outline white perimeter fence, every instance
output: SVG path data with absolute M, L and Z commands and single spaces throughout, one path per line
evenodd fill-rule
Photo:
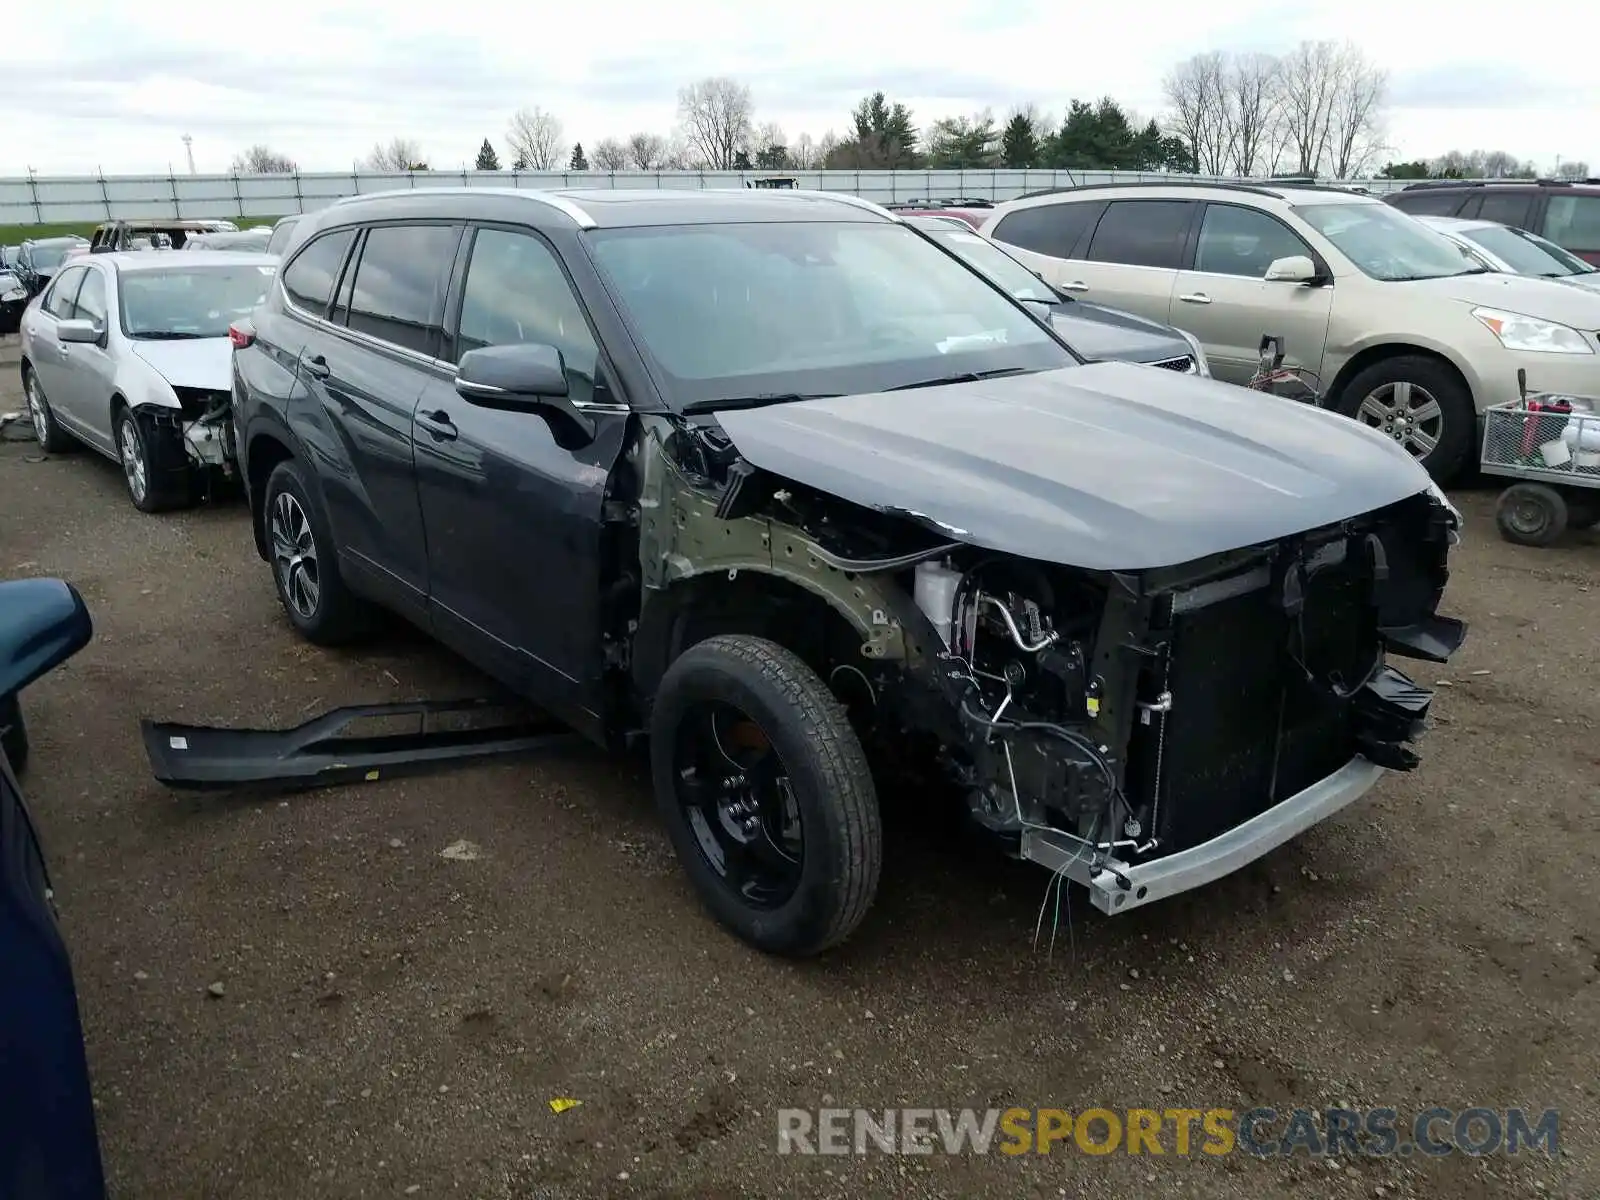
M 999 201 L 1040 189 L 1084 184 L 1199 178 L 1154 172 L 996 169 L 933 171 L 712 171 L 532 172 L 431 171 L 408 173 L 343 172 L 260 175 L 179 175 L 68 177 L 0 177 L 0 225 L 91 222 L 115 218 L 165 217 L 245 219 L 275 217 L 313 210 L 349 195 L 397 189 L 463 185 L 548 189 L 578 187 L 619 188 L 729 188 L 776 176 L 796 179 L 796 187 L 853 194 L 882 204 L 924 198 L 978 198 Z M 1353 183 L 1377 195 L 1404 185 L 1399 181 L 1370 180 Z

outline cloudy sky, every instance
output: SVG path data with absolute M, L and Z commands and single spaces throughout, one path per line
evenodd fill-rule
M 751 85 L 759 120 L 776 120 L 790 134 L 843 129 L 853 103 L 875 88 L 910 105 L 918 121 L 1029 102 L 1057 112 L 1071 99 L 1110 94 L 1142 115 L 1159 114 L 1163 71 L 1199 49 L 1284 49 L 1301 38 L 1352 37 L 1392 75 L 1388 138 L 1399 158 L 1431 156 L 1452 148 L 1503 149 L 1549 168 L 1559 158 L 1587 160 L 1600 174 L 1600 75 L 1551 61 L 1588 19 L 1577 0 L 1524 0 L 1512 10 L 1488 8 L 1465 20 L 1461 6 L 1432 0 L 1359 0 L 1300 5 L 1280 0 L 1144 0 L 1136 22 L 1125 5 L 1012 0 L 990 5 L 949 0 L 817 0 L 773 5 L 727 1 L 587 0 L 564 6 L 461 0 L 435 5 L 419 0 L 278 0 L 266 6 L 181 7 L 169 18 L 114 0 L 82 0 L 76 5 L 30 5 L 26 34 L 13 29 L 0 77 L 0 175 L 184 170 L 182 134 L 190 134 L 199 171 L 224 171 L 238 150 L 263 141 L 310 170 L 347 169 L 382 139 L 412 137 L 435 168 L 468 164 L 487 135 L 504 158 L 506 118 L 519 106 L 538 104 L 562 118 L 568 138 L 587 143 L 640 129 L 667 132 L 674 123 L 676 88 L 706 74 L 732 74 Z

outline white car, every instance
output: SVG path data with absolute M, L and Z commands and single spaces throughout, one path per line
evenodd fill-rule
M 1600 290 L 1600 269 L 1539 235 L 1494 221 L 1417 214 L 1416 218 L 1462 247 L 1469 255 L 1492 271 L 1551 279 L 1592 290 Z
M 120 462 L 134 506 L 147 512 L 180 506 L 195 499 L 197 484 L 213 471 L 231 471 L 229 407 L 232 381 L 229 324 L 248 314 L 263 300 L 277 270 L 276 256 L 219 251 L 165 254 L 131 251 L 88 256 L 67 263 L 23 316 L 21 373 L 35 436 L 46 453 L 58 453 L 80 442 Z

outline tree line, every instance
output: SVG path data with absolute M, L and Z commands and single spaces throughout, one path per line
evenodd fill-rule
M 502 136 L 505 158 L 491 137 L 484 138 L 474 160 L 477 170 L 553 171 L 950 169 L 1021 168 L 1160 170 L 1214 176 L 1304 175 L 1325 178 L 1513 177 L 1533 173 L 1533 166 L 1501 152 L 1452 152 L 1425 162 L 1387 162 L 1388 76 L 1352 42 L 1304 41 L 1282 54 L 1213 51 L 1196 54 L 1168 70 L 1161 86 L 1167 109 L 1157 117 L 1141 117 L 1110 96 L 1070 102 L 1064 112 L 1045 112 L 1030 103 L 997 118 L 992 109 L 920 123 L 909 107 L 878 90 L 862 97 L 838 132 L 790 137 L 775 122 L 758 120 L 750 86 L 728 76 L 705 77 L 678 90 L 676 127 L 667 134 L 646 131 L 603 137 L 587 146 L 568 137 L 564 121 L 539 105 L 513 112 Z M 374 171 L 426 170 L 429 166 L 416 140 L 400 137 L 375 145 L 360 165 Z M 294 160 L 260 144 L 234 159 L 233 170 L 240 173 L 293 172 Z M 1562 163 L 1561 174 L 1571 179 L 1587 176 L 1587 163 Z

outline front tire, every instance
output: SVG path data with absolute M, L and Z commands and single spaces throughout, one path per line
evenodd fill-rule
M 369 605 L 348 587 L 339 571 L 336 549 L 327 517 L 306 470 L 296 459 L 280 462 L 269 475 L 262 499 L 262 515 L 278 599 L 291 623 L 305 640 L 324 646 L 336 646 L 354 641 L 368 631 L 371 613 Z
M 1469 391 L 1453 370 L 1439 360 L 1419 355 L 1402 355 L 1381 360 L 1358 373 L 1344 386 L 1335 404 L 1338 411 L 1389 436 L 1419 460 L 1441 487 L 1456 481 L 1470 464 L 1477 414 Z
M 193 481 L 183 446 L 172 428 L 140 416 L 133 410 L 124 406 L 118 411 L 116 421 L 116 446 L 130 500 L 140 512 L 153 513 L 185 506 L 193 501 Z
M 669 836 L 701 899 L 720 923 L 751 945 L 770 953 L 800 958 L 817 954 L 844 940 L 859 925 L 875 898 L 882 860 L 881 814 L 866 756 L 842 706 L 821 678 L 795 654 L 770 640 L 746 635 L 721 635 L 691 646 L 666 672 L 653 703 L 650 728 L 653 787 Z
M 60 454 L 73 449 L 76 443 L 57 423 L 35 371 L 31 369 L 25 369 L 23 374 L 24 392 L 36 441 L 44 454 Z

